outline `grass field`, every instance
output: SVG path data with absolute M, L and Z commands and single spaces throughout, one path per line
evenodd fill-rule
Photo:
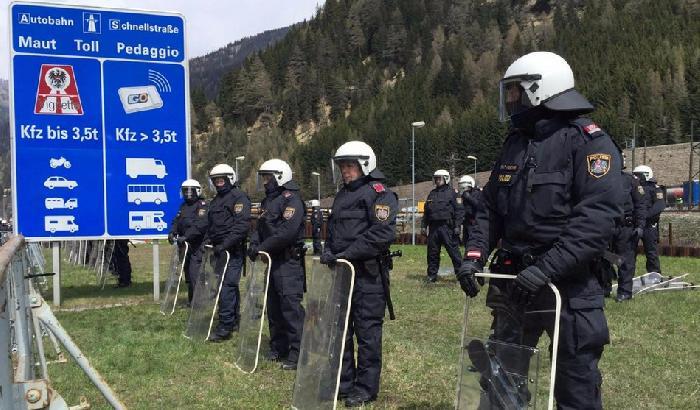
M 56 315 L 84 353 L 130 409 L 272 409 L 289 407 L 295 374 L 280 370 L 276 364 L 264 362 L 253 376 L 243 375 L 233 365 L 237 337 L 223 344 L 194 343 L 182 337 L 187 315 L 185 309 L 178 309 L 174 316 L 166 318 L 159 313 L 159 306 L 152 301 L 152 267 L 150 247 L 143 245 L 131 251 L 135 286 L 127 289 L 96 289 L 93 273 L 63 264 L 63 305 Z M 700 291 L 651 293 L 620 305 L 608 299 L 606 309 L 612 340 L 601 360 L 605 409 L 699 408 L 700 398 Z M 404 256 L 396 261 L 392 279 L 392 294 L 398 318 L 394 321 L 387 320 L 384 327 L 384 361 L 380 396 L 373 408 L 424 409 L 448 409 L 453 407 L 457 380 L 464 297 L 453 277 L 443 278 L 435 285 L 424 285 L 425 247 L 402 246 Z M 81 395 L 87 396 L 94 409 L 109 407 L 74 363 L 50 364 L 49 371 L 53 385 L 71 405 L 77 404 Z M 691 273 L 687 280 L 700 283 L 700 259 L 662 258 L 662 266 L 665 274 Z M 166 277 L 167 249 L 161 257 L 161 277 Z M 120 307 L 95 308 L 115 304 L 125 305 Z M 643 257 L 637 271 L 643 271 Z M 443 264 L 448 262 L 447 255 L 443 255 Z

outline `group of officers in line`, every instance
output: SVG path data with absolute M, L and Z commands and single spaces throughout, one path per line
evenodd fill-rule
M 664 198 L 647 166 L 633 170 L 638 179 L 624 174 L 621 150 L 599 126 L 584 116 L 595 109 L 574 87 L 573 71 L 562 57 L 550 52 L 532 52 L 513 61 L 500 82 L 499 118 L 510 123 L 510 129 L 487 183 L 480 192 L 471 176 L 460 178 L 461 195 L 450 188 L 449 174 L 442 169 L 434 174 L 435 188 L 428 197 L 422 226 L 428 233 L 428 282 L 436 281 L 440 245 L 446 245 L 460 286 L 468 297 L 476 296 L 485 282 L 474 275 L 482 271 L 494 250 L 500 263 L 491 265 L 491 272 L 516 274 L 514 281 L 490 280 L 485 304 L 493 310 L 492 339 L 534 347 L 543 332 L 552 333 L 553 321 L 545 318 L 529 322 L 525 315 L 517 325 L 504 319 L 509 313 L 548 308 L 551 301 L 543 291 L 550 282 L 557 286 L 563 298 L 555 395 L 559 409 L 602 409 L 599 361 L 610 337 L 603 309 L 607 284 L 603 256 L 610 247 L 624 255 L 625 262 L 620 266 L 618 300 L 630 298 L 636 242 L 641 235 L 647 252 L 647 271 L 660 271 L 655 245 L 658 235 L 658 209 Z M 219 305 L 219 321 L 210 341 L 227 340 L 239 325 L 239 279 L 245 255 L 255 260 L 260 250 L 269 253 L 272 259 L 268 303 L 270 349 L 267 359 L 281 361 L 283 369 L 296 369 L 304 315 L 303 235 L 306 210 L 288 163 L 274 158 L 262 164 L 257 172 L 264 182 L 265 198 L 249 246 L 245 247 L 251 216 L 251 200 L 237 187 L 235 171 L 228 165 L 219 164 L 208 174 L 217 194 L 209 204 L 202 199 L 200 184 L 190 179 L 181 186 L 185 200 L 172 226 L 170 242 L 189 243 L 194 250 L 188 260 L 190 296 L 201 261 L 202 243 L 212 244 L 215 255 L 230 254 Z M 333 158 L 342 173 L 343 186 L 336 194 L 328 221 L 326 246 L 314 243 L 314 252 L 321 252 L 321 263 L 332 266 L 341 258 L 352 262 L 356 273 L 338 397 L 345 399 L 346 406 L 359 406 L 377 399 L 382 363 L 382 327 L 388 297 L 383 279 L 387 277 L 389 246 L 394 241 L 398 199 L 384 184 L 373 149 L 364 142 L 350 141 L 339 147 Z M 466 252 L 461 256 L 456 241 L 461 229 Z

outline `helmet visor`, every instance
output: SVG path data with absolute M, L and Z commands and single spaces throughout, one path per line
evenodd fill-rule
M 195 199 L 199 197 L 199 188 L 193 187 L 191 186 L 181 187 L 181 197 L 187 200 L 190 200 Z
M 261 192 L 265 192 L 267 183 L 275 180 L 275 176 L 272 172 L 266 171 L 261 172 L 259 171 L 256 175 L 256 191 Z
M 521 113 L 533 107 L 532 103 L 523 87 L 523 84 L 537 85 L 533 82 L 542 77 L 535 75 L 527 75 L 525 76 L 510 77 L 503 79 L 499 82 L 499 121 L 504 122 L 509 120 L 511 116 Z

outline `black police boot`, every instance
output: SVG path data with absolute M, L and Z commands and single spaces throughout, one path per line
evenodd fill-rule
M 217 329 L 211 334 L 207 340 L 207 341 L 215 343 L 218 343 L 231 339 L 232 335 L 231 331 L 221 329 Z
M 628 294 L 618 294 L 615 299 L 616 302 L 622 302 L 633 299 L 632 298 L 632 295 Z
M 344 403 L 346 407 L 360 407 L 365 405 L 376 400 L 376 396 L 370 396 L 364 393 L 355 392 L 346 399 Z
M 124 288 L 131 287 L 131 282 L 127 282 L 129 283 L 118 283 L 116 286 L 115 284 L 115 288 Z
M 437 276 L 428 276 L 425 281 L 425 282 L 429 284 L 438 282 L 437 281 Z
M 285 360 L 281 366 L 281 369 L 284 370 L 296 370 L 297 368 L 297 361 Z
M 266 360 L 274 362 L 280 362 L 284 361 L 285 357 L 276 351 L 270 351 L 266 353 L 265 358 Z

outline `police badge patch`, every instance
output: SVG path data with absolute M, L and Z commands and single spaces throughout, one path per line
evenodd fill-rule
M 198 212 L 198 216 L 200 216 L 201 217 L 206 215 L 207 210 L 205 209 L 199 209 Z
M 375 205 L 375 214 L 378 220 L 382 221 L 386 221 L 388 218 L 390 214 L 390 207 L 386 205 Z
M 610 168 L 611 162 L 611 155 L 602 153 L 596 153 L 587 156 L 588 170 L 589 174 L 596 178 L 600 178 L 607 174 Z
M 294 216 L 295 212 L 295 208 L 291 207 L 286 207 L 283 213 L 283 217 L 285 220 L 289 220 L 290 219 Z
M 644 189 L 640 184 L 638 187 L 638 191 L 640 195 L 644 195 L 645 194 Z
M 243 204 L 241 203 L 236 203 L 234 206 L 234 211 L 235 213 L 239 213 L 242 212 L 243 208 Z

